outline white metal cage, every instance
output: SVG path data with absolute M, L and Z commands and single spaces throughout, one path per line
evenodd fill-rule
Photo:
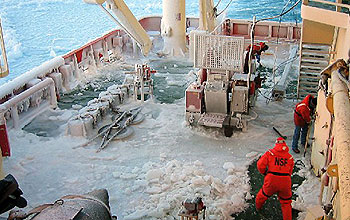
M 217 35 L 201 34 L 196 33 L 194 36 L 194 55 L 194 67 L 197 68 L 211 69 L 222 70 L 229 70 L 239 72 L 243 72 L 243 65 L 244 43 L 244 37 L 221 36 Z

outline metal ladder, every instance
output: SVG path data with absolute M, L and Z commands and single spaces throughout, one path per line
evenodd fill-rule
M 297 96 L 298 99 L 304 98 L 308 94 L 315 96 L 317 95 L 319 79 L 320 79 L 320 73 L 324 68 L 328 66 L 330 57 L 330 45 L 305 43 L 302 43 L 301 47 L 300 58 L 299 75 L 298 77 Z

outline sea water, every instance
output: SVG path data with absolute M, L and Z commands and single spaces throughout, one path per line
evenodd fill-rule
M 86 4 L 81 0 L 0 0 L 0 15 L 2 22 L 6 48 L 9 62 L 10 75 L 4 79 L 0 79 L 0 85 L 28 71 L 53 57 L 63 55 L 70 51 L 78 48 L 88 42 L 117 27 L 109 18 L 98 6 Z M 255 14 L 258 19 L 280 14 L 285 6 L 288 8 L 294 4 L 296 0 L 258 0 L 260 1 L 249 0 L 214 0 L 215 5 L 219 3 L 217 7 L 219 13 L 231 2 L 230 6 L 221 14 L 226 14 L 226 17 L 238 19 L 252 19 Z M 149 15 L 162 15 L 162 0 L 125 0 L 125 2 L 137 18 Z M 198 16 L 199 6 L 199 0 L 186 0 L 186 12 L 187 16 Z M 297 6 L 294 10 L 282 17 L 282 21 L 289 21 L 300 22 L 300 6 Z

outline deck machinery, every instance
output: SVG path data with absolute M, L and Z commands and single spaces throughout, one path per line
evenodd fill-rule
M 232 136 L 233 130 L 238 129 L 243 131 L 247 129 L 247 121 L 249 112 L 249 108 L 253 106 L 256 98 L 256 85 L 259 79 L 255 72 L 255 59 L 252 63 L 251 74 L 243 73 L 244 57 L 246 54 L 243 37 L 237 37 L 207 34 L 203 32 L 198 31 L 191 33 L 190 39 L 191 56 L 194 61 L 194 67 L 199 68 L 197 81 L 189 85 L 186 91 L 186 121 L 188 125 L 198 125 L 212 127 L 223 128 L 225 136 Z

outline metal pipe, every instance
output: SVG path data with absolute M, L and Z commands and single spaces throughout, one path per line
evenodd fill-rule
M 134 36 L 128 31 L 126 27 L 121 24 L 114 16 L 110 13 L 109 12 L 106 8 L 103 7 L 103 5 L 99 5 L 99 6 L 109 17 L 123 29 L 128 35 L 140 45 L 142 45 L 141 42 L 138 41 L 135 36 Z
M 341 81 L 340 74 L 338 74 L 338 70 L 332 72 L 332 91 L 334 102 L 333 101 L 335 123 L 334 124 L 336 133 L 335 138 L 336 155 L 337 157 L 336 161 L 338 165 L 339 181 L 339 185 L 340 209 L 341 219 L 346 220 L 350 220 L 350 178 L 349 180 L 350 172 L 350 113 L 349 92 L 347 86 Z
M 185 4 L 185 0 L 163 0 L 163 16 L 161 22 L 161 34 L 164 40 L 164 45 L 163 52 L 170 55 L 175 56 L 185 56 L 186 49 L 186 23 Z
M 19 120 L 18 113 L 16 105 L 25 99 L 37 92 L 49 86 L 50 92 L 50 103 L 51 107 L 56 108 L 57 106 L 57 100 L 55 88 L 55 84 L 52 78 L 45 78 L 44 80 L 24 91 L 16 96 L 12 98 L 0 105 L 0 114 L 4 114 L 8 109 L 11 109 L 11 113 L 13 120 L 14 127 L 15 129 L 19 127 Z
M 250 50 L 248 51 L 249 55 L 248 65 L 249 69 L 247 76 L 247 86 L 249 91 L 250 85 L 250 79 L 252 72 L 252 58 L 254 42 L 255 27 L 256 23 L 256 16 L 254 16 L 253 19 L 253 23 L 251 28 L 250 39 L 251 40 L 250 45 Z

